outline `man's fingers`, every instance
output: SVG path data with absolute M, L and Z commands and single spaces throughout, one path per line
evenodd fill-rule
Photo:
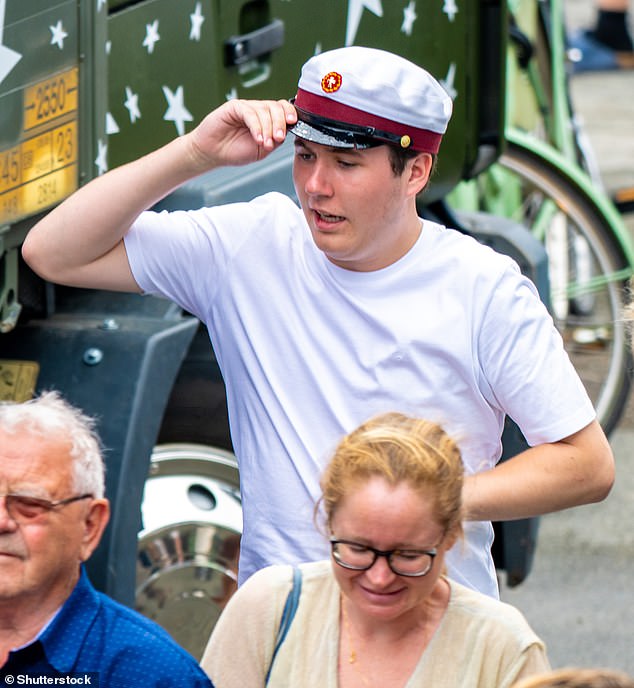
M 295 123 L 296 115 L 294 107 L 287 101 L 242 101 L 241 107 L 243 120 L 257 144 L 269 149 L 283 142 L 286 136 L 287 125 Z
M 235 99 L 228 101 L 208 115 L 199 126 L 190 135 L 192 158 L 202 171 L 220 165 L 228 165 L 242 164 L 260 159 L 272 151 L 284 141 L 287 131 L 287 126 L 294 124 L 297 120 L 295 108 L 289 101 L 255 101 Z

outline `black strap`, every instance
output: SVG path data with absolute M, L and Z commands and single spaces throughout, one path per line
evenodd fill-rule
M 296 567 L 293 572 L 293 582 L 292 587 L 288 594 L 283 610 L 274 648 L 270 664 L 265 679 L 265 685 L 267 685 L 275 658 L 285 638 L 293 620 L 298 605 L 301 592 L 302 582 L 302 574 L 300 569 Z

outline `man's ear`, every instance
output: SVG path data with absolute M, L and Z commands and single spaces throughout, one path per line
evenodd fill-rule
M 84 528 L 80 553 L 80 561 L 84 562 L 90 557 L 98 545 L 102 535 L 109 520 L 110 512 L 109 501 L 104 498 L 94 498 L 89 504 L 83 518 L 83 524 Z
M 413 195 L 418 195 L 424 189 L 428 182 L 430 177 L 433 165 L 433 156 L 429 153 L 421 152 L 410 162 L 408 184 Z

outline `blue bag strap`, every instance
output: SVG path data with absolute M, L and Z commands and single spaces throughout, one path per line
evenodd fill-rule
M 265 679 L 265 685 L 267 685 L 275 658 L 288 632 L 298 607 L 302 584 L 302 574 L 299 568 L 295 567 L 293 571 L 293 582 L 284 606 L 273 652 L 270 664 Z

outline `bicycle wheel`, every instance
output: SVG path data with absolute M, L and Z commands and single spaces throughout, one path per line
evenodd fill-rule
M 477 203 L 477 209 L 512 219 L 525 225 L 544 243 L 548 258 L 550 290 L 550 310 L 564 341 L 564 345 L 596 408 L 599 421 L 607 434 L 615 427 L 625 406 L 630 386 L 629 372 L 631 356 L 622 315 L 626 294 L 626 282 L 631 272 L 608 220 L 592 199 L 564 175 L 533 152 L 511 142 L 498 162 L 469 184 L 475 184 L 476 193 L 452 195 L 450 202 L 457 209 L 474 209 L 461 207 L 461 201 L 468 197 Z

